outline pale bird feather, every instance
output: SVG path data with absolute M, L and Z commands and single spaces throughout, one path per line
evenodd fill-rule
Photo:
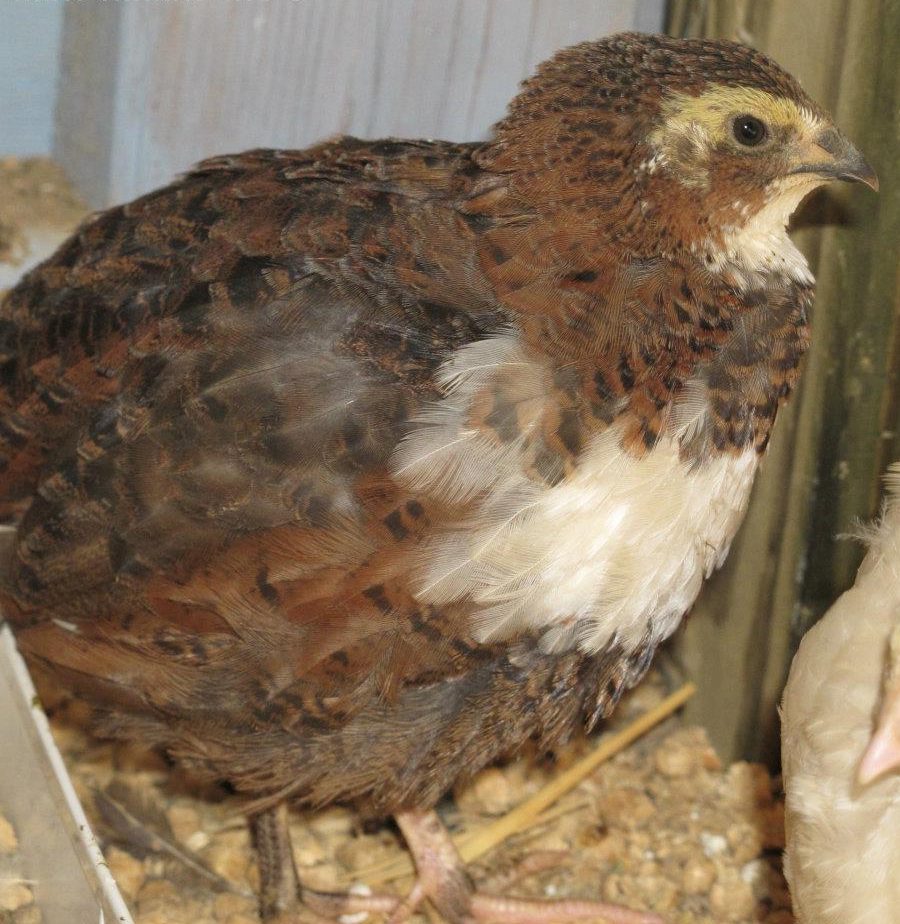
M 615 639 L 628 650 L 636 650 L 649 636 L 656 642 L 670 633 L 693 602 L 705 577 L 721 564 L 742 517 L 758 461 L 756 451 L 718 457 L 698 465 L 681 459 L 678 439 L 700 427 L 704 419 L 705 385 L 693 381 L 671 413 L 673 432 L 664 435 L 653 450 L 639 461 L 622 447 L 622 430 L 617 424 L 599 434 L 581 454 L 576 470 L 555 486 L 533 483 L 526 474 L 527 440 L 519 439 L 499 448 L 487 443 L 478 466 L 471 462 L 473 443 L 461 437 L 478 394 L 500 382 L 506 364 L 530 365 L 530 385 L 518 391 L 523 400 L 532 400 L 545 386 L 545 374 L 537 364 L 524 358 L 512 337 L 464 347 L 450 362 L 444 380 L 455 384 L 395 457 L 395 476 L 429 495 L 470 500 L 470 510 L 460 523 L 437 534 L 415 552 L 418 599 L 439 605 L 462 599 L 475 604 L 474 631 L 481 641 L 501 640 L 527 628 L 548 634 L 544 643 L 555 649 L 563 637 L 587 652 L 598 651 Z M 488 348 L 497 360 L 490 366 L 483 361 Z

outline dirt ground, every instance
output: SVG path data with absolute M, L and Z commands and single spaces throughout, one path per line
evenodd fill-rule
M 515 883 L 510 893 L 526 897 L 598 898 L 660 913 L 669 924 L 756 922 L 787 924 L 793 920 L 779 861 L 783 842 L 783 805 L 777 784 L 763 767 L 740 762 L 724 769 L 702 730 L 671 719 L 588 777 L 530 827 L 519 832 L 472 865 L 475 881 L 507 873 L 528 857 L 556 855 L 550 868 Z M 84 705 L 43 692 L 52 716 L 52 728 L 112 870 L 139 924 L 254 924 L 257 872 L 238 798 L 224 789 L 198 785 L 162 757 L 131 745 L 98 741 L 84 732 Z M 405 892 L 413 881 L 405 869 L 389 870 L 407 859 L 399 833 L 390 823 L 363 826 L 349 809 L 335 807 L 319 812 L 294 811 L 291 823 L 295 857 L 302 881 L 316 890 L 337 891 L 368 886 L 377 891 Z M 502 767 L 488 769 L 446 798 L 439 811 L 453 834 L 465 835 L 489 824 L 546 784 L 597 743 L 580 739 L 555 755 L 532 753 Z M 615 731 L 661 700 L 666 692 L 657 674 L 622 703 L 607 731 Z
M 49 254 L 70 232 L 86 213 L 86 207 L 73 192 L 62 171 L 51 161 L 42 158 L 24 159 L 7 157 L 0 159 L 0 291 L 11 286 L 22 273 Z
M 510 891 L 520 896 L 598 898 L 659 912 L 670 924 L 719 924 L 723 922 L 791 924 L 789 896 L 779 867 L 783 838 L 783 805 L 778 786 L 763 767 L 742 763 L 723 768 L 701 728 L 683 727 L 673 718 L 592 774 L 531 827 L 521 831 L 472 865 L 475 881 L 509 869 L 536 852 L 558 862 L 516 883 Z M 226 790 L 197 784 L 163 757 L 134 746 L 97 741 L 84 731 L 85 708 L 58 691 L 42 690 L 58 742 L 112 870 L 139 924 L 254 924 L 257 874 L 238 798 Z M 399 834 L 390 823 L 363 826 L 349 809 L 334 807 L 317 813 L 294 812 L 291 828 L 296 862 L 304 885 L 325 891 L 364 886 L 403 893 L 413 881 L 404 867 L 386 882 L 384 869 L 407 858 Z M 85 211 L 52 162 L 0 159 L 0 291 L 47 253 L 74 227 Z M 501 768 L 490 768 L 447 798 L 439 809 L 454 834 L 475 831 L 510 810 L 596 744 L 582 739 L 555 755 L 531 754 Z M 617 728 L 661 700 L 666 691 L 660 673 L 655 673 L 621 704 L 612 726 Z M 7 902 L 0 887 L 0 923 L 39 924 L 40 916 L 25 892 L 13 890 Z M 0 805 L 0 878 L 15 865 L 15 834 L 4 830 Z

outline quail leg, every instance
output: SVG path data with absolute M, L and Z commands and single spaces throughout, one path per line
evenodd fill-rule
M 390 924 L 400 924 L 424 899 L 428 899 L 446 920 L 458 924 L 475 921 L 499 924 L 560 924 L 564 922 L 604 922 L 608 924 L 662 924 L 662 919 L 654 914 L 639 912 L 601 902 L 568 900 L 525 900 L 486 894 L 474 891 L 461 859 L 446 830 L 435 813 L 410 811 L 397 814 L 396 819 L 416 863 L 418 878 L 411 892 L 390 914 Z
M 299 895 L 299 883 L 291 847 L 287 805 L 282 803 L 274 807 L 264 810 L 249 819 L 252 836 L 257 855 L 260 881 L 259 898 L 260 915 L 263 921 L 275 920 L 279 914 L 296 909 Z
M 362 911 L 389 914 L 399 905 L 399 899 L 393 896 L 384 896 L 322 893 L 300 888 L 291 845 L 287 803 L 282 803 L 250 817 L 249 822 L 256 852 L 259 872 L 259 911 L 261 920 L 267 924 L 329 924 L 340 915 Z

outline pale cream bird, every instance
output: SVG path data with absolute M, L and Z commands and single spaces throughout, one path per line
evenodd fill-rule
M 900 918 L 900 755 L 900 463 L 896 463 L 887 474 L 888 500 L 881 521 L 865 534 L 869 549 L 854 585 L 805 636 L 794 659 L 784 695 L 782 710 L 782 752 L 786 799 L 787 845 L 784 864 L 798 924 L 895 924 Z

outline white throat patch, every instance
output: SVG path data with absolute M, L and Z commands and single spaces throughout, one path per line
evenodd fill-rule
M 698 249 L 713 259 L 709 267 L 717 272 L 736 271 L 745 288 L 758 282 L 759 275 L 779 274 L 799 283 L 811 284 L 814 280 L 805 257 L 788 236 L 787 227 L 790 218 L 802 200 L 818 185 L 817 181 L 805 177 L 781 181 L 773 190 L 769 202 L 755 214 L 750 216 L 748 207 L 744 206 L 741 212 L 746 221 L 726 229 L 721 246 L 708 242 Z

